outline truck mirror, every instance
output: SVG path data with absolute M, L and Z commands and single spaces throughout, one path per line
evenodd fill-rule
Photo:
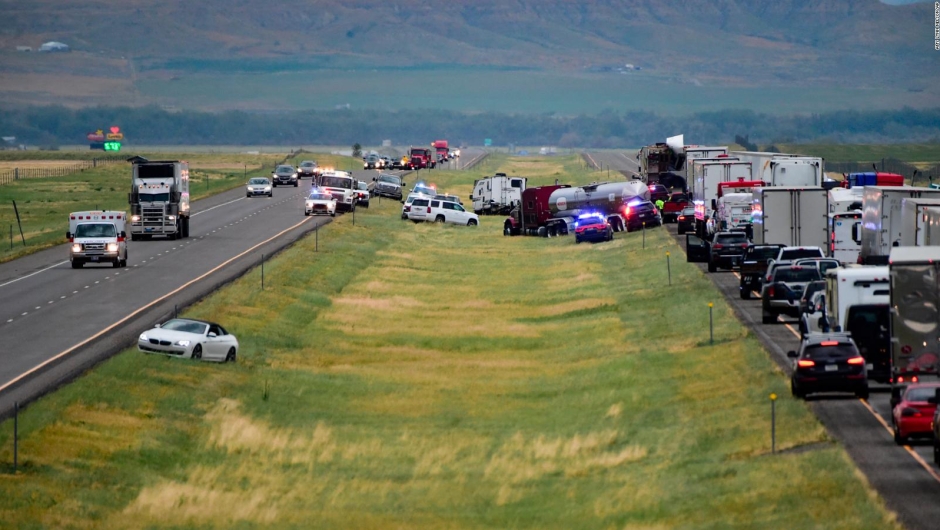
M 70 232 L 68 230 L 65 235 L 66 239 L 71 239 L 72 236 Z
M 123 238 L 127 238 L 125 230 L 120 232 L 120 237 Z
M 853 241 L 858 242 L 859 242 L 860 239 L 859 234 L 859 223 L 854 223 L 852 227 L 852 237 Z
M 896 405 L 900 402 L 903 388 L 899 386 L 892 386 L 891 391 L 891 395 L 890 402 L 892 410 Z
M 374 177 L 372 179 L 373 182 L 377 181 L 377 179 L 378 178 Z
M 717 204 L 716 199 L 711 199 L 711 209 L 713 210 L 717 210 Z
M 793 350 L 791 350 L 787 352 L 787 357 L 790 358 L 796 358 L 797 356 L 797 352 Z

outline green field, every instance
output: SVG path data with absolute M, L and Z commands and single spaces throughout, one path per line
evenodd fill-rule
M 185 74 L 172 79 L 145 77 L 136 83 L 138 96 L 150 102 L 180 108 L 211 109 L 265 109 L 288 110 L 328 109 L 349 104 L 350 108 L 402 111 L 413 109 L 450 109 L 464 112 L 555 113 L 566 115 L 612 111 L 649 111 L 664 115 L 680 115 L 733 108 L 776 114 L 823 112 L 844 109 L 896 109 L 904 105 L 915 108 L 935 107 L 938 99 L 930 93 L 912 93 L 902 89 L 867 89 L 840 87 L 794 87 L 790 85 L 749 87 L 697 84 L 649 72 L 632 72 L 628 75 L 613 73 L 578 73 L 532 70 L 440 69 L 312 70 L 269 73 L 219 72 Z
M 99 209 L 128 211 L 127 196 L 130 186 L 130 166 L 127 162 L 87 170 L 62 177 L 21 180 L 0 186 L 0 228 L 2 235 L 0 246 L 0 263 L 62 243 L 68 227 L 68 212 Z M 124 153 L 128 157 L 138 154 L 156 160 L 186 159 L 191 165 L 191 198 L 196 200 L 243 185 L 247 177 L 270 174 L 272 167 L 287 156 L 287 149 L 282 148 L 280 152 L 270 151 L 258 155 L 239 153 L 196 153 L 146 152 Z M 69 160 L 90 158 L 88 154 L 69 152 L 17 152 L 0 153 L 0 161 L 14 160 L 26 165 L 32 160 Z M 300 156 L 318 159 L 322 165 L 348 164 L 349 157 L 316 154 Z M 15 201 L 22 225 L 22 238 L 13 205 Z
M 685 263 L 682 251 L 664 229 L 618 235 L 613 243 L 576 245 L 572 238 L 503 238 L 500 218 L 484 218 L 478 228 L 402 222 L 399 202 L 375 199 L 370 208 L 341 218 L 266 263 L 264 291 L 256 270 L 188 310 L 186 315 L 217 320 L 237 334 L 242 347 L 237 365 L 207 365 L 127 351 L 32 406 L 21 416 L 20 475 L 0 474 L 0 521 L 11 527 L 130 528 L 391 528 L 899 528 L 838 443 L 833 442 L 803 402 L 789 398 L 787 380 L 697 267 Z M 495 157 L 475 171 L 430 173 L 437 188 L 466 197 L 474 178 L 497 169 L 530 177 L 530 184 L 596 181 L 600 174 L 583 171 L 575 156 L 537 159 Z M 778 393 L 777 455 L 770 454 L 769 393 Z M 0 459 L 9 473 L 12 424 L 0 424 Z M 708 303 L 715 303 L 714 343 L 709 343 Z M 671 252 L 671 287 L 665 265 Z
M 822 157 L 827 160 L 838 161 L 879 162 L 883 159 L 897 159 L 925 169 L 940 164 L 940 143 L 929 143 L 925 144 L 780 144 L 776 145 L 781 152 L 798 153 Z

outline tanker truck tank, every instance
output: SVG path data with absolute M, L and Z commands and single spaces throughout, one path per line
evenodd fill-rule
M 572 221 L 580 215 L 592 212 L 596 212 L 604 214 L 614 231 L 622 231 L 625 227 L 624 211 L 627 203 L 637 198 L 649 200 L 650 193 L 647 185 L 637 179 L 632 181 L 594 184 L 580 187 L 562 188 L 554 191 L 549 198 L 549 206 L 553 217 Z

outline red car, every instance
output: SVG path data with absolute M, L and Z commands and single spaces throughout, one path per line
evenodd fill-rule
M 915 383 L 908 386 L 902 396 L 900 401 L 894 408 L 892 414 L 892 421 L 894 428 L 894 440 L 899 445 L 905 445 L 909 438 L 929 438 L 933 436 L 931 424 L 938 404 L 929 402 L 935 397 L 936 390 L 940 387 L 940 383 Z
M 685 193 L 678 192 L 670 195 L 668 199 L 666 199 L 662 210 L 663 223 L 676 222 L 684 209 L 687 207 L 693 206 L 693 203 Z
M 589 213 L 578 216 L 575 232 L 575 240 L 577 244 L 583 241 L 611 241 L 613 238 L 613 231 L 607 220 L 603 215 L 593 213 Z

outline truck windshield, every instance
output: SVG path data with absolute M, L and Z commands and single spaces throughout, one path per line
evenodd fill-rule
M 752 246 L 746 251 L 745 258 L 746 261 L 765 261 L 776 257 L 779 252 L 779 247 L 774 246 L 772 247 L 768 247 Z
M 100 237 L 116 237 L 116 231 L 113 224 L 81 224 L 76 227 L 75 237 L 79 238 Z
M 386 183 L 399 184 L 399 180 L 397 178 L 389 176 L 383 175 L 379 177 L 378 181 Z
M 325 187 L 339 188 L 348 189 L 353 189 L 352 180 L 350 179 L 339 177 L 322 177 L 320 182 L 320 186 Z
M 139 198 L 140 202 L 169 202 L 169 195 L 168 191 L 163 193 L 140 193 Z
M 801 268 L 799 269 L 778 269 L 777 274 L 775 278 L 775 282 L 782 282 L 791 283 L 795 282 L 799 283 L 804 282 L 809 282 L 820 279 L 820 274 L 817 268 Z

